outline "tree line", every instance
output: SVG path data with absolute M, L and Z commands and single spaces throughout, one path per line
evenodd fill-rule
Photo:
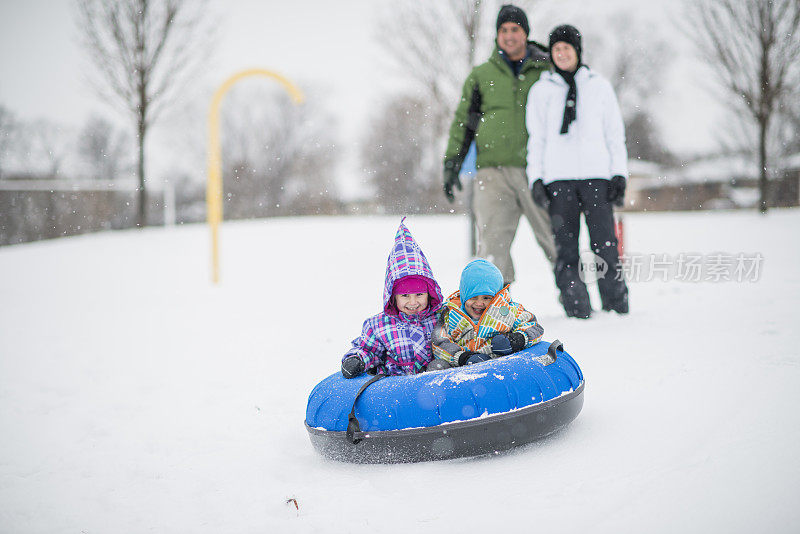
M 681 47 L 659 35 L 655 29 L 639 23 L 627 12 L 610 13 L 600 21 L 582 20 L 579 24 L 591 53 L 585 61 L 608 76 L 619 99 L 625 125 L 629 158 L 675 168 L 690 160 L 719 155 L 740 156 L 757 163 L 752 170 L 759 175 L 759 211 L 766 212 L 770 204 L 769 178 L 779 178 L 783 160 L 800 152 L 800 0 L 693 0 L 682 3 L 681 18 L 674 26 L 678 36 L 704 64 L 705 74 L 696 91 L 706 91 L 727 109 L 727 117 L 712 134 L 718 149 L 712 154 L 677 154 L 668 148 L 653 113 L 669 69 Z M 487 0 L 446 0 L 434 3 L 396 2 L 387 10 L 379 27 L 387 57 L 406 78 L 413 81 L 413 87 L 387 101 L 372 123 L 364 159 L 378 189 L 393 199 L 392 203 L 409 211 L 421 208 L 406 201 L 412 191 L 419 193 L 425 210 L 441 209 L 442 197 L 435 185 L 441 182 L 441 162 L 448 126 L 460 93 L 460 86 L 471 67 L 487 59 L 494 39 L 494 18 L 502 2 Z M 519 2 L 515 2 L 537 20 L 537 15 L 550 6 L 560 12 L 553 2 Z
M 147 144 L 151 131 L 187 85 L 201 79 L 201 67 L 213 49 L 214 31 L 205 0 L 76 0 L 76 17 L 82 29 L 84 50 L 94 69 L 91 74 L 96 93 L 128 123 L 124 129 L 99 116 L 90 116 L 80 128 L 63 127 L 47 120 L 22 121 L 0 103 L 0 180 L 48 179 L 135 180 L 136 188 L 110 203 L 125 213 L 108 227 L 141 227 L 161 221 L 159 195 L 148 199 Z M 501 2 L 494 0 L 443 0 L 435 2 L 398 1 L 384 7 L 376 26 L 385 67 L 408 82 L 385 98 L 365 126 L 359 157 L 365 178 L 369 208 L 391 213 L 434 213 L 451 211 L 441 195 L 441 161 L 447 130 L 469 68 L 485 60 L 493 46 L 494 18 Z M 682 38 L 691 43 L 708 68 L 711 93 L 730 110 L 730 124 L 719 125 L 719 152 L 747 155 L 758 161 L 762 212 L 768 208 L 767 183 L 782 156 L 800 152 L 800 2 L 796 0 L 700 0 L 686 4 Z M 339 156 L 336 121 L 324 111 L 322 89 L 307 86 L 308 103 L 295 108 L 280 91 L 245 84 L 226 97 L 223 113 L 224 202 L 226 218 L 349 212 L 335 179 Z M 673 57 L 672 45 L 619 12 L 598 23 L 581 28 L 596 54 L 588 59 L 612 80 L 623 111 L 630 157 L 668 165 L 679 165 L 682 158 L 668 149 L 653 115 L 654 100 Z M 204 183 L 189 172 L 172 177 L 179 222 L 192 222 L 204 219 Z M 33 202 L 15 193 L 14 209 L 0 209 L 0 233 L 11 217 L 33 217 L 34 210 L 20 211 L 21 204 L 44 204 L 35 208 L 44 213 L 61 212 L 91 210 L 83 214 L 87 221 L 115 211 L 107 206 L 55 207 L 59 202 L 68 204 L 75 195 Z M 516 2 L 534 16 L 552 2 Z

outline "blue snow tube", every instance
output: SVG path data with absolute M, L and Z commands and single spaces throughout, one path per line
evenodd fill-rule
M 515 354 L 469 366 L 414 375 L 387 377 L 368 386 L 352 405 L 361 387 L 373 377 L 369 375 L 347 380 L 338 372 L 326 378 L 313 389 L 309 397 L 305 424 L 314 447 L 325 456 L 337 460 L 361 463 L 385 463 L 410 462 L 479 455 L 502 451 L 527 443 L 563 428 L 576 417 L 582 408 L 584 384 L 582 372 L 573 358 L 557 343 L 541 342 Z M 360 427 L 353 439 L 347 439 L 348 417 L 353 408 Z

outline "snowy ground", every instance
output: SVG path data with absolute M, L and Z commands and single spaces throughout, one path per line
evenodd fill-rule
M 0 532 L 39 533 L 463 532 L 796 532 L 800 523 L 800 340 L 797 324 L 800 301 L 800 210 L 781 210 L 762 217 L 752 213 L 640 214 L 626 216 L 627 251 L 642 254 L 705 254 L 762 253 L 758 281 L 681 282 L 676 274 L 631 283 L 631 314 L 627 318 L 601 313 L 589 321 L 568 320 L 560 311 L 550 274 L 528 228 L 522 224 L 514 249 L 519 281 L 511 290 L 516 299 L 537 313 L 547 339 L 560 338 L 582 367 L 587 381 L 584 410 L 572 425 L 555 436 L 500 456 L 414 465 L 360 466 L 327 462 L 313 451 L 303 426 L 307 396 L 314 384 L 337 368 L 339 358 L 365 317 L 378 311 L 385 263 L 399 217 L 289 219 L 225 224 L 222 233 L 222 285 L 209 285 L 208 232 L 204 226 L 97 234 L 0 249 Z M 406 222 L 427 254 L 446 294 L 455 289 L 467 252 L 463 217 L 414 217 Z M 701 275 L 715 277 L 709 264 Z M 296 498 L 299 511 L 285 501 Z

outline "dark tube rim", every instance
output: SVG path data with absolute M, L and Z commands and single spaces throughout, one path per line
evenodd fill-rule
M 446 433 L 452 430 L 458 430 L 519 417 L 540 411 L 544 411 L 569 401 L 583 393 L 586 380 L 582 380 L 578 387 L 572 391 L 555 398 L 518 409 L 462 421 L 444 423 L 434 426 L 392 430 L 382 430 L 355 432 L 354 437 L 362 439 L 388 439 L 424 435 L 430 433 Z M 304 419 L 304 425 L 310 434 L 346 439 L 346 431 L 334 431 L 311 427 Z

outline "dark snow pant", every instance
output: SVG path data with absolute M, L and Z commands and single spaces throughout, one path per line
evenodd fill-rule
M 584 214 L 589 233 L 592 252 L 602 260 L 594 260 L 598 270 L 598 283 L 603 309 L 627 313 L 628 290 L 623 278 L 619 274 L 619 259 L 612 206 L 607 199 L 608 179 L 585 179 L 581 180 L 559 180 L 546 185 L 550 201 L 549 212 L 556 246 L 557 258 L 554 269 L 556 284 L 561 292 L 562 302 L 568 316 L 587 317 L 591 314 L 591 306 L 588 293 L 580 272 L 579 242 L 580 214 Z

